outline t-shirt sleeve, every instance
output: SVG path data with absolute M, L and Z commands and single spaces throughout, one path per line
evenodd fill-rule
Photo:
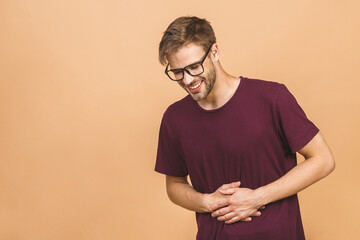
M 275 99 L 275 113 L 276 121 L 280 135 L 286 140 L 292 152 L 295 153 L 306 145 L 319 131 L 313 122 L 308 119 L 305 113 L 298 103 L 294 96 L 290 92 L 284 84 L 281 84 L 280 88 Z
M 180 152 L 179 147 L 173 140 L 173 134 L 169 125 L 166 119 L 166 111 L 161 122 L 159 133 L 157 153 L 155 168 L 155 171 L 167 175 L 180 177 L 189 175 L 188 173 L 185 161 Z

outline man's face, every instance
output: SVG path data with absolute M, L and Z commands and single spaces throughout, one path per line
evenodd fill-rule
M 203 73 L 197 76 L 193 76 L 189 75 L 185 70 L 183 80 L 177 81 L 180 86 L 187 91 L 194 100 L 197 101 L 204 99 L 209 95 L 214 85 L 216 78 L 216 74 L 214 66 L 209 56 L 212 53 L 210 52 L 203 63 L 204 71 Z M 202 60 L 205 54 L 205 52 L 202 47 L 194 44 L 188 44 L 170 56 L 168 59 L 171 69 L 182 68 L 191 64 L 198 62 Z

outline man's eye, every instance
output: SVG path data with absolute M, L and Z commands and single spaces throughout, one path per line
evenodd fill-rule
M 200 66 L 200 64 L 194 64 L 196 65 L 192 65 L 191 64 L 190 69 L 194 70 L 199 68 Z
M 182 71 L 180 70 L 176 70 L 178 71 L 173 71 L 173 74 L 177 75 L 182 74 Z

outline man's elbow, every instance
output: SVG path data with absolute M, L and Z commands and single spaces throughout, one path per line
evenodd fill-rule
M 332 156 L 332 160 L 330 164 L 329 163 L 330 167 L 329 165 L 330 171 L 329 173 L 330 173 L 334 171 L 336 167 L 336 164 L 334 159 Z
M 174 189 L 173 191 L 174 187 L 174 183 L 172 182 L 167 182 L 166 186 L 166 190 L 168 198 L 173 202 L 174 202 L 173 199 L 174 199 L 173 195 Z
M 328 156 L 327 156 L 324 161 L 323 167 L 324 177 L 328 175 L 335 170 L 336 166 L 335 160 L 332 155 Z
M 174 192 L 176 192 L 175 188 L 177 187 L 173 186 L 177 183 L 169 183 L 168 185 L 167 183 L 167 187 L 166 190 L 168 198 L 173 202 L 175 201 Z

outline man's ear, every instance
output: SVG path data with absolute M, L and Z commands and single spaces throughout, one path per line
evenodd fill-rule
M 211 58 L 213 61 L 214 62 L 220 61 L 219 60 L 220 56 L 219 53 L 219 49 L 217 43 L 214 43 L 210 51 Z

